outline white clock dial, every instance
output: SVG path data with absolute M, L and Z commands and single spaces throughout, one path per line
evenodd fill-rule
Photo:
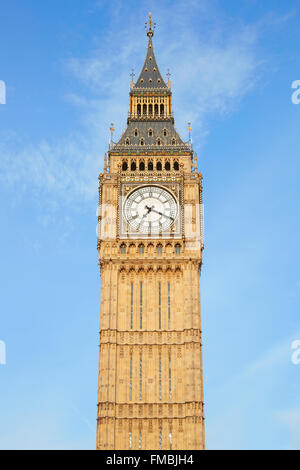
M 168 191 L 163 188 L 156 186 L 144 186 L 133 191 L 125 200 L 124 207 L 125 216 L 131 228 L 138 232 L 147 233 L 158 233 L 167 230 L 173 223 L 177 217 L 178 209 L 176 200 Z

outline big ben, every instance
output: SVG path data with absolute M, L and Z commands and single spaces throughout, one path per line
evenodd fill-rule
M 205 449 L 204 422 L 202 347 L 200 301 L 200 278 L 203 244 L 202 195 L 202 176 L 197 167 L 197 157 L 190 138 L 187 142 L 183 141 L 174 126 L 170 80 L 164 81 L 157 64 L 153 46 L 154 27 L 150 14 L 147 26 L 148 43 L 145 62 L 135 83 L 132 79 L 129 97 L 129 110 L 126 129 L 117 143 L 111 139 L 108 152 L 105 156 L 104 172 L 99 175 L 98 249 L 101 280 L 100 337 L 97 411 L 97 450 L 166 450 Z

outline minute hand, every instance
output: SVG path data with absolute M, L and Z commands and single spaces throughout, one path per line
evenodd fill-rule
M 161 213 L 163 212 L 156 211 L 156 210 L 152 208 L 151 211 L 163 216 L 170 219 L 174 221 L 174 218 L 165 214 Z

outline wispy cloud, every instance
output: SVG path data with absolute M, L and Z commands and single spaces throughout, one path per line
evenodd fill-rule
M 33 143 L 16 152 L 10 138 L 1 143 L 0 180 L 8 186 L 20 185 L 23 190 L 43 193 L 66 202 L 95 199 L 97 191 L 97 175 L 103 166 L 103 155 L 107 147 L 108 130 L 110 122 L 115 122 L 117 136 L 125 128 L 128 101 L 129 73 L 133 65 L 138 73 L 144 60 L 146 41 L 142 28 L 136 32 L 137 19 L 143 20 L 148 7 L 144 1 L 132 15 L 121 2 L 113 2 L 115 6 L 108 27 L 95 42 L 97 44 L 87 57 L 81 58 L 74 57 L 65 61 L 65 66 L 75 83 L 80 82 L 86 92 L 66 92 L 66 99 L 80 108 L 82 115 L 82 125 L 70 135 L 66 135 L 64 139 L 45 141 Z M 232 111 L 240 100 L 255 84 L 260 60 L 257 55 L 258 34 L 255 25 L 241 25 L 228 28 L 229 19 L 217 14 L 212 4 L 207 2 L 179 1 L 172 8 L 172 16 L 170 17 L 168 5 L 161 6 L 159 2 L 152 2 L 153 15 L 160 24 L 159 32 L 155 38 L 155 48 L 162 73 L 166 72 L 166 67 L 171 67 L 175 109 L 179 131 L 185 133 L 186 121 L 192 120 L 196 134 L 206 132 L 208 127 L 205 123 L 211 114 L 225 114 Z M 122 21 L 126 14 L 127 22 Z

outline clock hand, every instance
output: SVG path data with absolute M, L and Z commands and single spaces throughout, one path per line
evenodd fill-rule
M 156 210 L 152 208 L 152 210 L 151 208 L 152 212 L 154 212 L 165 217 L 169 218 L 174 221 L 174 218 L 165 214 L 161 213 L 163 212 L 156 211 Z
M 152 209 L 147 206 L 144 207 L 147 209 L 147 212 L 143 215 L 139 224 L 138 225 L 138 229 L 140 228 L 142 221 L 150 212 L 151 210 Z

